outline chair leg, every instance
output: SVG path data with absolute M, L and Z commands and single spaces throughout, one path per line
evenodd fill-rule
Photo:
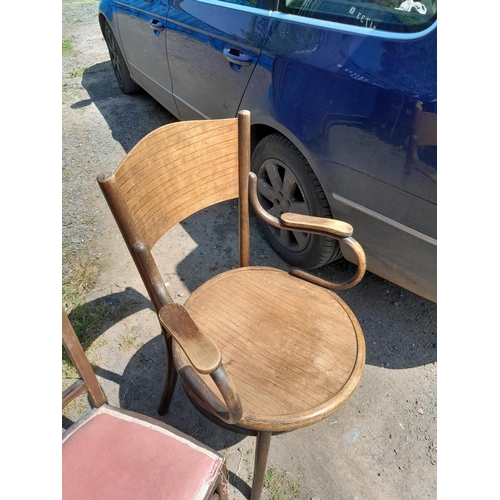
M 173 360 L 172 347 L 172 337 L 165 340 L 166 350 L 166 373 L 163 391 L 157 412 L 160 415 L 165 415 L 168 411 L 175 389 L 177 378 L 177 374 Z
M 227 470 L 225 462 L 222 467 L 221 474 L 218 487 L 216 489 L 216 493 L 219 496 L 214 499 L 215 500 L 229 500 L 228 491 L 228 484 L 229 486 L 227 475 Z
M 261 431 L 257 433 L 257 438 L 255 456 L 254 475 L 250 500 L 260 500 L 265 474 L 268 455 L 270 447 L 271 432 Z

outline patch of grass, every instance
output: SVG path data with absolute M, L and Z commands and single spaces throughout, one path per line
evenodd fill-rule
M 78 80 L 74 80 L 73 79 L 74 83 L 63 82 L 62 87 L 62 103 L 65 104 L 69 102 L 73 102 L 80 94 L 82 88 Z
M 62 376 L 63 380 L 70 379 L 70 380 L 77 379 L 79 376 L 77 371 L 74 367 L 69 358 L 64 348 L 63 348 L 62 371 Z M 63 382 L 63 390 L 68 387 L 72 383 L 67 383 Z
M 133 308 L 134 304 L 134 301 L 127 298 L 122 298 L 119 303 L 115 308 L 113 312 L 113 315 L 116 320 L 120 319 L 124 317 L 128 314 L 128 311 Z
M 265 475 L 264 482 L 264 487 L 268 490 L 269 496 L 269 500 L 299 500 L 301 487 L 299 482 L 291 479 L 288 472 L 284 471 L 279 471 L 274 467 L 269 467 Z
M 119 346 L 123 349 L 127 350 L 128 349 L 132 349 L 136 347 L 136 344 L 139 337 L 136 325 L 129 329 L 131 330 L 126 331 L 122 336 L 119 342 Z
M 99 272 L 99 266 L 96 258 L 85 254 L 78 256 L 65 255 L 65 262 L 68 272 L 63 276 L 62 293 L 63 306 L 68 314 L 83 302 L 88 292 L 95 286 Z M 75 325 L 75 321 L 79 318 L 75 318 L 71 321 L 76 331 L 77 327 L 82 325 Z
M 64 54 L 68 54 L 72 49 L 72 45 L 71 40 L 67 39 L 64 39 L 62 42 L 62 53 Z
M 78 257 L 73 257 L 65 255 L 67 273 L 63 275 L 62 292 L 62 305 L 69 317 L 76 334 L 85 350 L 89 347 L 95 337 L 98 322 L 107 314 L 107 303 L 98 301 L 90 305 L 84 304 L 87 293 L 94 287 L 99 273 L 99 267 L 95 258 L 85 255 Z M 77 373 L 63 347 L 62 360 L 63 378 L 75 378 Z
M 70 320 L 77 336 L 84 350 L 87 351 L 95 339 L 99 331 L 98 327 L 101 322 L 107 315 L 108 307 L 104 301 L 99 301 L 90 305 L 85 304 L 76 307 L 70 314 Z M 62 355 L 62 362 L 63 378 L 77 378 L 77 373 L 63 346 Z M 102 340 L 101 345 L 106 341 Z
M 92 349 L 98 349 L 107 345 L 107 339 L 102 337 L 99 337 L 92 345 Z M 100 364 L 98 363 L 97 363 L 96 359 L 94 359 L 91 361 L 95 364 Z
M 103 323 L 107 321 L 116 321 L 122 319 L 135 303 L 124 296 L 118 304 L 111 304 L 103 298 L 86 302 L 87 294 L 95 287 L 100 271 L 100 265 L 96 257 L 80 251 L 79 255 L 65 254 L 64 259 L 65 271 L 62 284 L 62 305 L 69 317 L 76 334 L 80 341 L 84 350 L 88 349 L 101 332 Z M 68 359 L 63 356 L 63 360 Z

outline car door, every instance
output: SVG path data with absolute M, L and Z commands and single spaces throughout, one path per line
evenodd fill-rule
M 355 237 L 365 249 L 369 270 L 431 300 L 436 300 L 437 204 L 437 122 L 436 49 L 437 35 L 435 1 L 423 19 L 419 13 L 402 11 L 382 0 L 374 2 L 353 2 L 346 0 L 330 0 L 311 2 L 280 0 L 277 12 L 272 12 L 260 61 L 241 103 L 241 108 L 252 111 L 252 121 L 257 137 L 259 127 L 274 128 L 287 137 L 308 161 L 328 200 L 334 216 L 353 225 Z M 407 25 L 403 21 L 416 19 L 422 23 Z M 355 260 L 345 249 L 344 256 L 349 260 Z
M 269 0 L 172 0 L 168 14 L 167 34 L 168 56 L 174 96 L 181 119 L 220 118 L 234 117 L 247 85 L 259 58 L 270 12 L 263 7 Z
M 177 112 L 172 94 L 172 85 L 168 67 L 166 27 L 167 21 L 168 0 L 123 0 L 116 2 L 116 13 L 119 32 L 124 52 L 132 79 L 136 82 L 166 108 L 177 116 Z

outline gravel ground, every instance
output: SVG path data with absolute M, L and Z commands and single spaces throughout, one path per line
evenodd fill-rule
M 113 171 L 136 142 L 150 131 L 175 119 L 146 94 L 124 96 L 115 81 L 105 44 L 97 20 L 98 1 L 81 2 L 64 0 L 62 9 L 63 37 L 69 46 L 62 59 L 62 161 L 63 279 L 71 279 L 76 262 L 92 262 L 95 277 L 84 300 L 71 311 L 70 318 L 76 320 L 81 312 L 99 304 L 106 312 L 94 324 L 87 352 L 111 404 L 157 417 L 156 412 L 164 370 L 164 348 L 155 317 L 145 291 L 95 180 L 99 173 Z M 364 331 L 367 345 L 367 362 L 361 383 L 352 398 L 339 411 L 323 422 L 296 432 L 273 437 L 268 465 L 275 471 L 276 482 L 267 484 L 263 497 L 287 500 L 319 498 L 323 500 L 406 500 L 435 499 L 437 494 L 436 454 L 437 386 L 436 305 L 368 272 L 359 286 L 340 294 L 356 314 Z M 197 286 L 206 279 L 235 265 L 235 241 L 229 232 L 236 222 L 236 206 L 231 202 L 204 211 L 173 229 L 171 237 L 156 250 L 156 255 L 164 264 L 164 277 L 175 300 L 182 303 Z M 170 413 L 162 419 L 222 452 L 227 458 L 230 477 L 230 499 L 247 499 L 253 462 L 254 439 L 226 432 L 202 418 L 191 406 L 178 386 Z M 288 268 L 265 242 L 252 220 L 252 263 Z M 324 267 L 322 273 L 326 278 L 349 272 L 353 269 L 346 261 Z M 86 400 L 70 405 L 64 414 L 66 423 L 77 418 L 78 413 L 89 406 Z

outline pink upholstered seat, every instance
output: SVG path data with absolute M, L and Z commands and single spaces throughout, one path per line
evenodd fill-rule
M 134 499 L 161 500 L 198 500 L 205 499 L 221 469 L 223 458 L 166 425 L 145 417 L 104 405 L 94 410 L 82 421 L 66 433 L 63 439 L 63 500 L 130 500 Z

